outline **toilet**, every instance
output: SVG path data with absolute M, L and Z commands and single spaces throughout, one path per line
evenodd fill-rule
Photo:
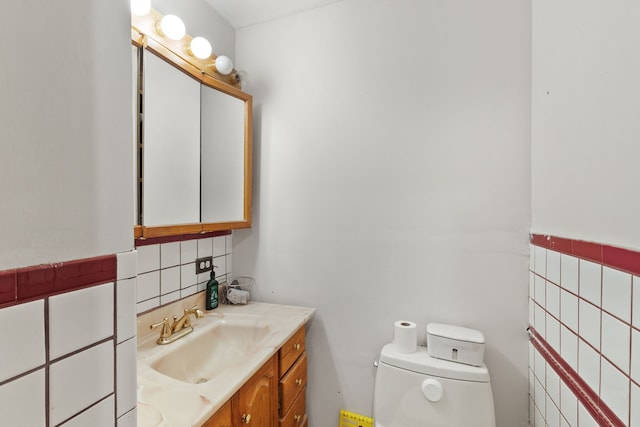
M 402 353 L 392 344 L 387 344 L 382 348 L 377 366 L 374 390 L 374 420 L 377 427 L 495 427 L 495 414 L 489 373 L 482 360 L 484 337 L 481 345 L 467 340 L 471 335 L 467 333 L 476 331 L 445 325 L 435 325 L 431 330 L 441 335 L 430 334 L 431 323 L 427 328 L 427 341 L 430 348 L 418 346 L 416 351 L 411 353 Z

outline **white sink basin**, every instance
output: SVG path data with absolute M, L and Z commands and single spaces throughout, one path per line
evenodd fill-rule
M 209 382 L 229 369 L 243 364 L 259 348 L 261 343 L 269 331 L 269 327 L 263 322 L 224 319 L 206 326 L 172 344 L 170 350 L 149 365 L 152 369 L 162 374 L 182 382 L 194 384 L 201 384 Z

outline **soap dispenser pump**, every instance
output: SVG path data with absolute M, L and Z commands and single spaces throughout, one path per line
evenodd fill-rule
M 207 283 L 206 288 L 206 305 L 205 303 L 206 310 L 210 310 L 215 309 L 218 305 L 218 282 L 215 278 L 215 272 L 212 267 L 210 279 Z

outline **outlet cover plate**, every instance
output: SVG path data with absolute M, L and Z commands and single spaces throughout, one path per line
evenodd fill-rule
M 195 263 L 196 269 L 196 274 L 198 274 L 210 271 L 213 269 L 213 258 L 212 256 L 208 256 L 206 257 L 198 258 Z

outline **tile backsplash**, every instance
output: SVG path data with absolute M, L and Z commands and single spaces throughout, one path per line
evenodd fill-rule
M 530 387 L 530 419 L 533 426 L 564 426 L 577 427 L 605 425 L 640 427 L 640 279 L 638 271 L 640 267 L 640 254 L 635 255 L 630 251 L 602 246 L 600 252 L 591 244 L 576 241 L 571 250 L 571 241 L 555 238 L 558 244 L 547 243 L 539 236 L 534 236 L 530 250 L 529 321 L 532 331 L 529 367 Z
M 216 277 L 219 282 L 224 282 L 231 276 L 232 266 L 232 234 L 220 236 L 146 245 L 137 247 L 138 258 L 137 263 L 137 312 L 141 313 L 194 294 L 205 289 L 211 273 L 196 274 L 195 265 L 196 259 L 207 256 L 212 256 Z

